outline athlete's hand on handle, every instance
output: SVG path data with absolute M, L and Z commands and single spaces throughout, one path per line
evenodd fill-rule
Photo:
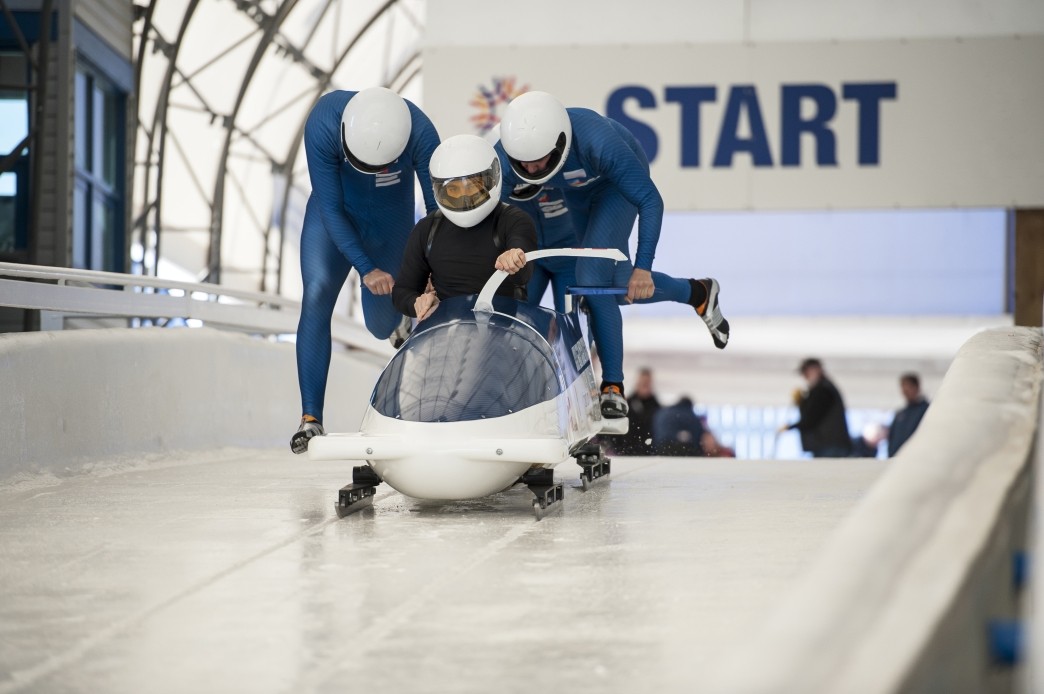
M 506 272 L 510 274 L 513 274 L 522 269 L 526 265 L 525 252 L 518 248 L 514 248 L 506 251 L 499 256 L 495 264 L 495 268 Z
M 429 293 L 427 292 L 420 295 L 415 299 L 414 306 L 415 312 L 419 322 L 431 314 L 439 304 L 439 300 L 437 296 L 434 292 Z
M 632 273 L 628 285 L 627 302 L 632 303 L 637 300 L 652 298 L 655 288 L 655 286 L 652 278 L 651 271 L 635 268 Z
M 394 285 L 394 279 L 392 275 L 379 269 L 375 269 L 363 276 L 363 282 L 368 289 L 375 295 L 386 295 L 391 293 Z

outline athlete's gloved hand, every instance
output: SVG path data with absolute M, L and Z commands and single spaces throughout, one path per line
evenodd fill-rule
M 394 285 L 394 279 L 392 275 L 379 269 L 375 269 L 363 276 L 363 284 L 375 295 L 386 295 L 391 293 Z
M 420 295 L 415 299 L 414 306 L 415 312 L 419 322 L 431 314 L 439 304 L 439 300 L 437 296 L 434 292 L 430 293 L 425 293 Z
M 495 264 L 496 269 L 504 271 L 512 275 L 522 269 L 526 265 L 525 252 L 518 248 L 514 248 L 506 251 L 499 256 Z
M 635 268 L 632 273 L 628 285 L 627 302 L 632 303 L 637 300 L 652 298 L 655 288 L 651 272 L 639 268 Z

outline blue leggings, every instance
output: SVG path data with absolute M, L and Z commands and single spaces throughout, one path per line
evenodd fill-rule
M 325 394 L 331 357 L 331 318 L 338 295 L 347 278 L 352 265 L 331 240 L 323 224 L 316 198 L 312 195 L 307 204 L 301 239 L 301 266 L 304 289 L 296 346 L 298 374 L 303 413 L 322 421 Z M 375 296 L 360 282 L 361 300 L 366 328 L 377 339 L 388 339 L 403 317 L 393 306 L 390 295 Z M 397 243 L 391 238 L 382 247 L 367 247 L 368 254 L 378 268 L 394 276 L 398 274 L 407 232 Z
M 583 231 L 581 247 L 617 248 L 629 257 L 628 241 L 639 211 L 614 187 L 606 185 L 594 192 L 579 206 L 579 200 L 570 199 L 569 204 L 575 228 Z M 591 327 L 602 363 L 602 380 L 623 383 L 623 331 L 620 304 L 626 304 L 626 296 L 597 295 L 586 298 L 592 314 Z M 601 259 L 578 258 L 576 262 L 576 281 L 581 286 L 626 286 L 634 268 L 630 260 L 618 262 Z M 690 299 L 691 290 L 688 280 L 673 277 L 657 272 L 652 272 L 655 289 L 653 297 L 635 302 L 644 304 L 666 301 L 685 303 Z
M 554 257 L 535 261 L 534 272 L 527 286 L 528 302 L 533 305 L 539 305 L 549 283 L 552 287 L 555 311 L 564 312 L 566 288 L 576 284 L 575 277 L 576 259 L 572 257 Z

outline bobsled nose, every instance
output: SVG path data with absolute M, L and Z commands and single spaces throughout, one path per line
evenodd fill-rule
M 381 477 L 389 486 L 406 495 L 422 499 L 443 500 L 455 500 L 479 498 L 502 491 L 515 483 L 532 466 L 528 463 L 469 460 L 461 459 L 445 453 L 431 453 L 423 455 L 370 462 Z

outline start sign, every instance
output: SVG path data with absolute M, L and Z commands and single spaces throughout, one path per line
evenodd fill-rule
M 701 106 L 717 102 L 720 90 L 714 85 L 668 86 L 663 90 L 662 104 L 676 104 L 680 115 L 678 163 L 682 168 L 696 168 L 708 164 L 716 168 L 731 168 L 736 154 L 748 154 L 755 167 L 796 166 L 801 165 L 801 137 L 810 136 L 815 144 L 815 163 L 819 166 L 837 166 L 837 135 L 832 125 L 840 102 L 857 111 L 857 141 L 851 145 L 857 152 L 858 166 L 874 166 L 880 163 L 881 102 L 897 99 L 897 86 L 894 82 L 844 83 L 838 91 L 825 84 L 783 84 L 779 91 L 779 142 L 777 148 L 771 146 L 756 85 L 735 85 L 721 91 L 725 102 L 723 114 L 717 126 L 716 144 L 709 162 L 701 160 L 700 141 L 704 120 L 701 116 Z M 639 140 L 651 162 L 655 162 L 660 152 L 659 138 L 655 128 L 635 115 L 628 115 L 625 107 L 633 103 L 638 109 L 656 109 L 661 106 L 652 90 L 643 86 L 623 86 L 613 90 L 606 101 L 605 114 L 627 127 Z M 744 120 L 746 133 L 740 127 Z
M 526 90 L 552 92 L 566 107 L 586 107 L 615 119 L 635 135 L 651 161 L 651 174 L 669 210 L 762 210 L 1044 206 L 1044 35 L 987 38 L 640 45 L 527 46 L 491 43 L 481 46 L 426 46 L 424 54 L 424 108 L 443 137 L 492 128 L 507 101 Z

